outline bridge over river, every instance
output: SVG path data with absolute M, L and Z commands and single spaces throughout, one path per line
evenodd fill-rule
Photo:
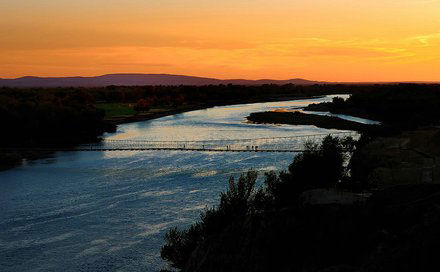
M 81 145 L 70 150 L 74 151 L 150 151 L 154 150 L 158 151 L 162 150 L 183 151 L 227 152 L 302 152 L 307 142 L 321 141 L 326 135 L 331 135 L 337 137 L 351 137 L 356 138 L 360 136 L 355 132 L 336 132 L 338 133 L 324 134 L 298 135 L 294 136 L 258 138 L 240 139 L 224 139 L 200 141 L 163 141 L 141 140 L 108 140 L 95 144 Z

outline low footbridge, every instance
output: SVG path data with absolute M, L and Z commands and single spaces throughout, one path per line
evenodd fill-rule
M 325 137 L 329 135 L 336 137 L 347 137 L 358 138 L 359 134 L 355 132 L 336 132 L 336 133 L 300 135 L 281 137 L 254 138 L 244 139 L 226 139 L 186 141 L 157 141 L 137 139 L 138 140 L 113 140 L 107 139 L 95 144 L 80 145 L 73 149 L 75 151 L 158 151 L 162 150 L 181 151 L 194 151 L 217 152 L 301 152 L 305 150 L 305 144 L 308 142 L 319 142 Z

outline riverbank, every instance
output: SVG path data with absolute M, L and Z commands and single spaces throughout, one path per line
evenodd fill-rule
M 158 108 L 152 109 L 146 112 L 135 113 L 133 114 L 128 114 L 112 116 L 105 117 L 104 120 L 112 124 L 116 125 L 135 122 L 146 121 L 168 116 L 182 113 L 191 111 L 204 109 L 209 108 L 203 105 L 186 105 L 173 108 Z
M 175 107 L 167 107 L 153 108 L 148 111 L 138 113 L 134 112 L 131 114 L 124 114 L 120 115 L 106 116 L 104 120 L 116 125 L 134 122 L 144 121 L 151 120 L 172 115 L 193 111 L 206 109 L 219 106 L 224 106 L 246 104 L 256 103 L 273 102 L 278 102 L 296 100 L 310 99 L 321 98 L 325 95 L 320 95 L 318 96 L 282 96 L 254 99 L 238 99 L 234 101 L 230 101 L 226 103 L 223 101 L 212 102 L 203 104 L 202 103 L 192 104 L 187 104 Z
M 349 130 L 354 130 L 359 132 L 363 132 L 371 129 L 371 125 L 367 125 L 335 117 L 311 114 L 307 114 L 296 111 L 297 112 L 284 112 L 269 111 L 263 112 L 252 113 L 246 118 L 250 121 L 256 123 L 280 124 L 299 125 L 313 125 L 317 127 L 328 129 Z
M 366 110 L 358 109 L 336 109 L 335 104 L 331 102 L 324 102 L 326 103 L 311 104 L 304 108 L 305 111 L 312 112 L 329 112 L 335 114 L 342 114 L 360 118 L 366 119 L 370 119 L 380 118 L 380 116 L 370 114 Z
M 439 233 L 440 219 L 438 209 L 440 202 L 440 187 L 438 179 L 425 179 L 426 176 L 434 176 L 439 173 L 431 164 L 431 171 L 427 171 L 426 158 L 438 156 L 440 149 L 438 127 L 407 132 L 401 135 L 366 142 L 362 139 L 353 146 L 344 140 L 328 137 L 318 146 L 312 146 L 305 152 L 296 157 L 286 171 L 279 174 L 267 173 L 262 188 L 255 188 L 256 174 L 251 172 L 242 175 L 238 181 L 230 180 L 228 192 L 222 193 L 219 205 L 202 213 L 202 220 L 186 229 L 171 229 L 165 237 L 166 242 L 160 255 L 181 271 L 333 271 L 341 272 L 368 271 L 429 271 L 437 262 L 436 249 L 440 244 Z M 382 170 L 394 164 L 407 170 L 422 170 L 410 175 L 403 170 L 383 177 L 390 182 L 385 186 L 372 183 L 359 184 L 359 176 L 377 177 L 377 170 Z M 348 163 L 344 150 L 354 154 Z M 418 155 L 402 152 L 406 149 L 413 149 Z M 370 156 L 369 160 L 358 154 L 366 152 Z M 399 152 L 390 151 L 397 148 Z

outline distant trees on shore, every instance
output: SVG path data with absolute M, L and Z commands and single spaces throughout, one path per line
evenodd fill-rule
M 0 147 L 9 148 L 14 147 L 19 149 L 15 151 L 0 151 L 0 168 L 4 169 L 20 164 L 23 158 L 33 159 L 46 154 L 48 152 L 39 152 L 25 149 L 31 147 L 48 147 L 52 148 L 72 146 L 76 144 L 94 141 L 105 131 L 113 131 L 116 127 L 104 121 L 104 111 L 95 108 L 93 104 L 94 100 L 92 96 L 86 92 L 75 90 L 37 90 L 15 89 L 0 89 L 0 122 L 4 130 L 0 134 Z
M 146 99 L 143 98 L 139 99 L 134 107 L 134 110 L 138 112 L 147 111 L 151 108 L 152 103 L 152 99 Z
M 386 125 L 398 131 L 407 129 L 411 129 L 423 126 L 436 125 L 440 124 L 440 85 L 398 84 L 400 85 L 381 85 L 366 87 L 361 91 L 354 91 L 350 97 L 346 100 L 339 98 L 334 98 L 332 102 L 310 105 L 307 110 L 327 111 L 368 118 L 381 121 Z

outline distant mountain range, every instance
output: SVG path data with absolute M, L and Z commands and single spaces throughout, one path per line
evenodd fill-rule
M 310 85 L 313 84 L 322 84 L 327 82 L 312 81 L 301 79 L 277 80 L 266 79 L 258 80 L 234 79 L 228 80 L 180 75 L 160 74 L 109 74 L 107 75 L 92 77 L 33 77 L 29 76 L 13 79 L 0 79 L 0 86 L 5 87 L 103 87 L 112 85 L 127 86 L 160 85 L 193 85 L 197 86 L 208 85 L 231 84 L 243 85 L 284 84 Z

